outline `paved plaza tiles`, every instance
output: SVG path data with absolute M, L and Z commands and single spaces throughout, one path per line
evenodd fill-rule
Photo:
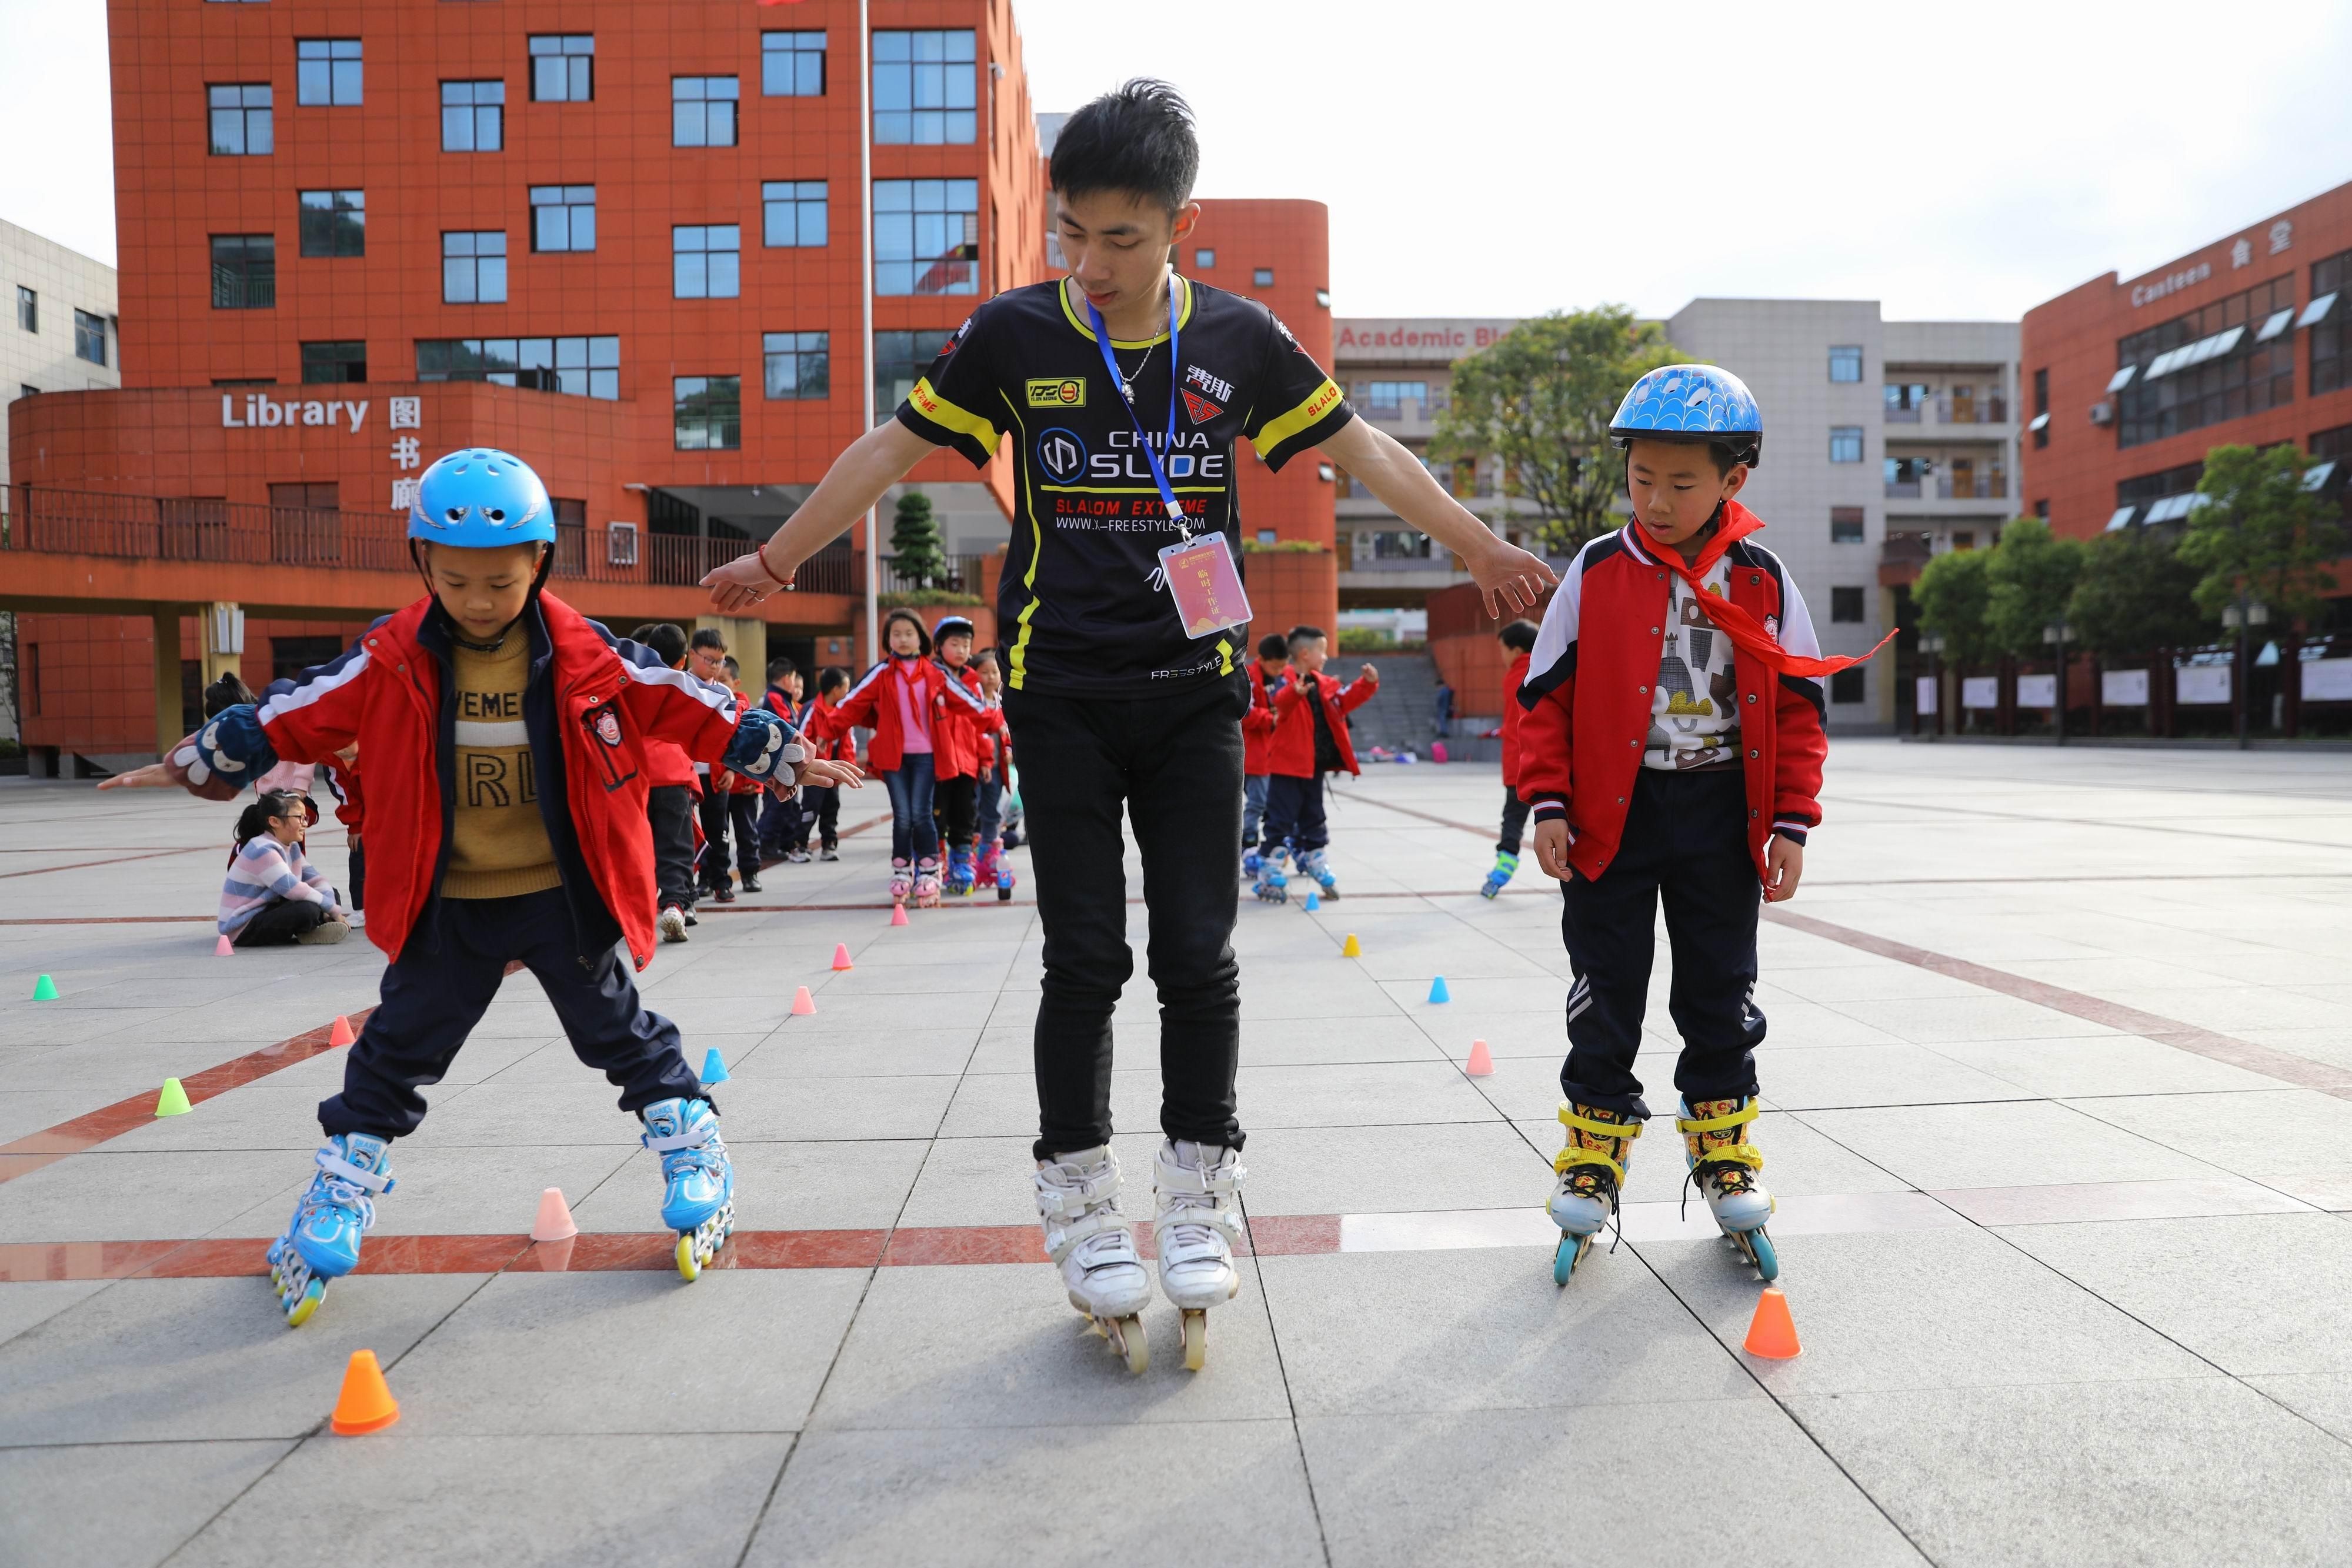
M 1622 1245 L 1556 1289 L 1546 1221 L 1565 984 L 1556 893 L 1527 875 L 1493 903 L 1475 898 L 1501 790 L 1490 767 L 1379 767 L 1334 800 L 1338 902 L 1240 910 L 1248 1213 L 1255 1244 L 1199 1375 L 1182 1371 L 1172 1309 L 1149 1310 L 1153 1368 L 1130 1379 L 1069 1309 L 1037 1246 L 1027 1180 L 1040 936 L 1027 890 L 887 924 L 879 830 L 848 837 L 840 865 L 790 867 L 654 961 L 646 994 L 733 1075 L 717 1093 L 740 1184 L 739 1237 L 695 1285 L 668 1268 L 656 1168 L 601 1079 L 572 1059 L 530 977 L 513 975 L 395 1164 L 364 1265 L 299 1331 L 281 1325 L 260 1259 L 310 1171 L 314 1105 L 341 1073 L 325 1026 L 373 1003 L 381 958 L 364 943 L 214 957 L 211 921 L 230 810 L 191 800 L 10 780 L 0 800 L 0 1563 L 2343 1563 L 2352 1555 L 2352 755 L 1937 746 L 1840 742 L 1802 894 L 1764 926 L 1761 1145 L 1801 1358 L 1764 1363 L 1738 1349 L 1759 1287 L 1676 1201 L 1682 1160 L 1664 1126 L 1635 1151 Z M 1119 1008 L 1114 1095 L 1131 1212 L 1149 1212 L 1157 1020 L 1139 975 Z M 324 1429 L 346 1359 L 377 1353 L 404 1412 L 388 1431 L 352 1439 Z M 1673 1060 L 1662 948 L 1643 1071 L 1665 1100 Z M 549 1248 L 525 1236 L 544 1187 L 566 1193 L 583 1235 Z M 198 1100 L 185 1117 L 146 1114 L 166 1076 Z M 1473 1037 L 1491 1042 L 1492 1077 L 1460 1070 Z M 330 824 L 320 858 L 339 880 L 344 848 Z

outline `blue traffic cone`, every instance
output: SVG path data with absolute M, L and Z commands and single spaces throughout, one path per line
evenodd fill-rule
M 1444 978 L 1441 975 L 1433 977 L 1427 1001 L 1432 1004 L 1444 1004 L 1450 1002 L 1450 994 Z
M 1311 889 L 1307 895 L 1303 907 L 1307 912 L 1315 912 L 1319 910 L 1320 907 L 1319 894 Z
M 729 1081 L 730 1076 L 719 1050 L 715 1047 L 707 1051 L 705 1059 L 698 1076 L 699 1080 L 705 1087 Z

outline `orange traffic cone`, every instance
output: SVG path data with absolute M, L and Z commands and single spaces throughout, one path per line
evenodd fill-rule
M 1465 1068 L 1467 1076 L 1489 1076 L 1494 1072 L 1494 1068 L 1488 1045 L 1485 1038 L 1474 1039 Z
M 557 1242 L 577 1237 L 578 1229 L 560 1188 L 551 1186 L 543 1191 L 530 1237 L 536 1242 Z
M 388 1387 L 373 1351 L 365 1349 L 352 1352 L 331 1418 L 331 1429 L 339 1435 L 361 1435 L 380 1430 L 398 1421 L 399 1408 Z
M 831 967 L 835 972 L 847 971 L 854 968 L 854 963 L 845 943 L 837 943 Z
M 817 1010 L 811 993 L 804 984 L 797 988 L 791 1010 L 793 1016 L 813 1016 Z
M 1744 1347 L 1748 1353 L 1769 1359 L 1790 1359 L 1800 1354 L 1801 1349 L 1783 1292 L 1776 1287 L 1767 1287 L 1759 1295 Z
M 909 923 L 904 902 L 895 902 L 889 924 L 894 927 L 904 927 Z
M 329 1045 L 335 1047 L 349 1047 L 355 1042 L 355 1034 L 347 1016 L 339 1016 L 334 1019 L 331 1031 Z

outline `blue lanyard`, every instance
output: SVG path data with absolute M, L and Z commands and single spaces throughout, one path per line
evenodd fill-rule
M 1192 537 L 1184 511 L 1167 477 L 1160 456 L 1150 446 L 1130 399 L 1121 395 L 1168 512 L 1181 539 L 1188 541 Z M 1179 325 L 1176 279 L 1171 270 L 1168 276 L 1170 364 L 1171 387 L 1166 431 L 1166 447 L 1172 451 L 1176 428 L 1176 409 L 1179 394 Z M 1126 385 L 1126 378 L 1120 374 L 1103 318 L 1090 298 L 1087 301 L 1088 318 L 1115 392 Z

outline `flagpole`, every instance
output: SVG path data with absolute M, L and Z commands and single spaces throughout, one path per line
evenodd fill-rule
M 862 435 L 872 430 L 876 425 L 872 182 L 871 175 L 871 54 L 868 0 L 858 0 L 860 197 L 862 348 Z M 878 510 L 869 510 L 865 516 L 865 549 L 866 663 L 869 667 L 879 662 L 878 612 L 879 553 L 877 529 Z

